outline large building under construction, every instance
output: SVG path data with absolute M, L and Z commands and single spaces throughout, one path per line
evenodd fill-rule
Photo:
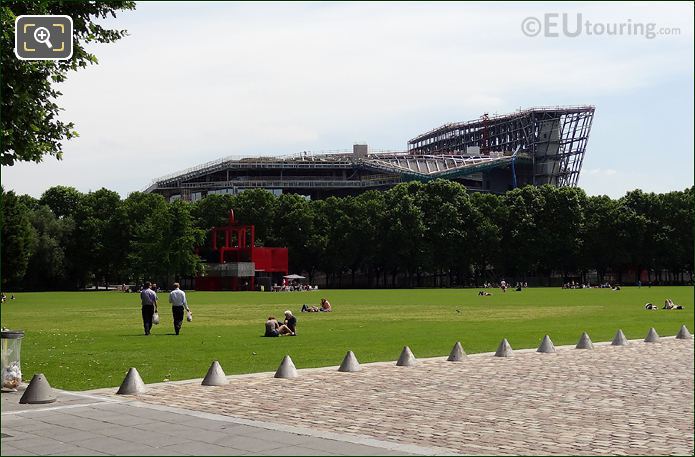
M 157 179 L 146 191 L 159 193 L 170 199 L 197 200 L 208 194 L 217 193 L 234 194 L 247 189 L 262 188 L 277 194 L 289 192 L 319 198 L 335 195 L 355 194 L 372 189 L 386 189 L 402 182 L 414 180 L 426 181 L 441 178 L 457 181 L 473 191 L 501 193 L 525 184 L 564 186 L 577 186 L 595 109 L 593 106 L 531 108 L 505 115 L 484 115 L 475 121 L 446 124 L 409 140 L 405 152 L 373 152 L 365 145 L 354 145 L 352 151 L 316 154 L 304 152 L 295 155 L 276 157 L 264 156 L 220 159 Z

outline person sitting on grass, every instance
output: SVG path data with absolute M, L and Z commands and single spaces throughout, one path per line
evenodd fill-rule
M 291 336 L 296 336 L 296 331 L 297 319 L 290 310 L 286 310 L 284 313 L 285 317 L 284 325 L 291 331 Z
M 291 334 L 291 330 L 285 325 L 281 325 L 274 316 L 269 316 L 265 324 L 265 337 L 279 337 L 280 335 Z
M 657 306 L 651 303 L 647 303 L 646 305 L 645 303 L 645 309 L 648 310 L 657 310 L 658 308 Z
M 321 307 L 319 311 L 324 312 L 331 312 L 332 310 L 331 304 L 330 303 L 327 299 L 323 298 L 321 300 Z

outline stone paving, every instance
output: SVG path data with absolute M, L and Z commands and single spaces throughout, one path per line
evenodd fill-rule
M 21 392 L 2 394 L 2 437 L 0 444 L 0 455 L 79 455 L 135 455 L 139 456 L 160 455 L 263 455 L 285 456 L 298 455 L 369 455 L 380 456 L 405 454 L 410 450 L 422 454 L 432 454 L 431 450 L 395 443 L 372 442 L 377 446 L 369 446 L 367 439 L 356 442 L 328 436 L 320 437 L 294 431 L 279 430 L 280 426 L 236 419 L 227 417 L 140 403 L 128 398 L 111 399 L 57 390 L 58 401 L 50 404 L 18 405 Z
M 146 394 L 136 397 L 142 402 L 308 429 L 315 431 L 367 437 L 388 442 L 410 443 L 444 453 L 511 455 L 693 455 L 693 340 L 662 339 L 657 344 L 634 341 L 622 348 L 599 343 L 593 351 L 561 346 L 556 354 L 540 354 L 530 350 L 518 351 L 510 358 L 497 358 L 485 353 L 469 356 L 462 362 L 448 362 L 443 358 L 421 360 L 415 367 L 396 367 L 395 362 L 366 364 L 360 373 L 340 373 L 334 368 L 301 370 L 297 379 L 275 379 L 268 373 L 230 377 L 231 385 L 220 387 L 201 387 L 199 381 L 150 385 Z

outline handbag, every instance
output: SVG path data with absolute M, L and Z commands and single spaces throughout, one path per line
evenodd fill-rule
M 160 323 L 160 319 L 159 315 L 157 311 L 155 311 L 152 318 L 152 323 L 156 325 Z
M 193 321 L 192 320 L 192 314 L 190 310 L 186 312 L 186 320 L 189 322 Z

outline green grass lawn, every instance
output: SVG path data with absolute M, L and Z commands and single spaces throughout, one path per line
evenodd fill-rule
M 227 374 L 274 371 L 285 354 L 290 354 L 298 368 L 338 365 L 348 348 L 355 352 L 360 362 L 396 360 L 403 346 L 409 345 L 417 357 L 445 356 L 458 339 L 468 353 L 494 351 L 502 337 L 506 337 L 515 349 L 536 347 L 545 333 L 549 334 L 556 345 L 575 344 L 582 331 L 588 331 L 593 341 L 609 341 L 620 327 L 630 339 L 643 338 L 651 326 L 661 335 L 674 335 L 683 323 L 693 330 L 693 287 L 628 287 L 616 292 L 607 289 L 563 290 L 556 288 L 531 288 L 522 292 L 491 290 L 492 297 L 478 297 L 476 289 L 352 290 L 276 293 L 244 292 L 188 292 L 188 300 L 194 315 L 193 323 L 185 322 L 180 336 L 175 336 L 166 294 L 160 294 L 162 323 L 154 327 L 152 336 L 143 336 L 138 295 L 113 292 L 16 293 L 17 300 L 8 300 L 2 307 L 2 326 L 26 330 L 22 351 L 22 369 L 26 381 L 36 372 L 43 372 L 54 387 L 77 390 L 119 385 L 129 367 L 136 367 L 146 383 L 203 377 L 213 359 L 218 359 Z M 291 309 L 298 317 L 298 337 L 262 338 L 265 320 L 270 313 L 281 319 L 284 309 Z M 335 310 L 331 313 L 298 313 L 302 303 L 318 305 L 321 297 L 328 297 Z M 662 306 L 666 297 L 686 308 L 680 311 L 645 311 L 643 305 L 648 301 Z

